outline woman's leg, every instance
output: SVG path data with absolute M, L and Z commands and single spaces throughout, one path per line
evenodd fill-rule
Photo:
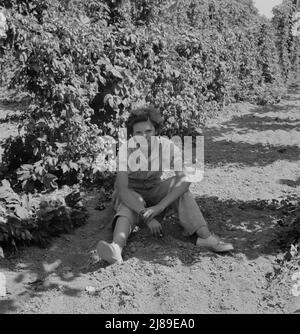
M 126 244 L 128 238 L 135 225 L 138 223 L 138 215 L 132 210 L 124 204 L 117 198 L 113 208 L 117 211 L 113 221 L 113 239 L 112 244 L 102 240 L 98 243 L 97 250 L 100 257 L 111 264 L 116 263 L 123 263 L 122 255 L 122 251 Z M 138 199 L 144 203 L 142 196 L 135 192 L 133 192 Z
M 196 244 L 200 247 L 204 247 L 216 252 L 224 252 L 233 250 L 233 246 L 229 243 L 224 243 L 217 237 L 210 232 L 208 225 L 201 212 L 199 207 L 190 191 L 188 190 L 177 199 L 174 203 L 176 207 L 178 214 L 180 223 L 184 229 L 186 235 L 191 235 L 196 233 L 198 237 Z M 159 185 L 155 188 L 152 194 L 158 201 L 170 191 L 176 184 L 175 178 L 171 178 L 164 181 Z
M 208 238 L 211 234 L 208 227 L 206 222 L 200 210 L 198 205 L 194 199 L 190 191 L 186 191 L 184 194 L 174 201 L 173 205 L 178 213 L 180 223 L 183 227 L 186 234 L 191 235 L 195 233 L 202 238 Z M 176 177 L 172 177 L 163 181 L 154 187 L 148 195 L 151 202 L 155 202 L 153 203 L 156 204 L 160 201 L 176 186 L 178 181 Z
M 175 203 L 177 210 L 180 223 L 183 227 L 187 234 L 190 235 L 196 233 L 198 237 L 203 238 L 208 238 L 211 234 L 207 223 L 203 216 L 199 207 L 190 191 L 188 191 L 178 198 Z
M 131 220 L 127 217 L 121 216 L 117 218 L 117 219 L 115 227 L 113 234 L 113 242 L 119 245 L 120 248 L 123 249 L 131 232 L 132 226 L 134 225 L 134 221 L 129 221 Z
M 122 263 L 123 261 L 122 256 L 122 252 L 125 245 L 134 225 L 136 221 L 134 213 L 129 211 L 131 210 L 122 204 L 121 216 L 117 216 L 115 220 L 115 225 L 113 235 L 113 240 L 111 244 L 103 240 L 99 241 L 97 248 L 98 254 L 100 258 L 106 261 L 111 264 L 116 263 Z
M 211 233 L 205 220 L 197 204 L 190 191 L 186 191 L 177 201 L 177 205 L 179 218 L 181 223 L 185 229 L 190 235 L 196 233 L 198 237 L 196 243 L 197 246 L 205 248 L 218 253 L 232 251 L 234 248 L 232 244 L 221 241 L 220 238 Z
M 123 249 L 131 232 L 135 226 L 138 222 L 138 216 L 133 210 L 128 207 L 117 198 L 114 206 L 116 213 L 113 223 L 113 230 L 114 228 L 113 237 L 113 242 L 119 245 L 120 248 Z M 131 190 L 133 195 L 145 206 L 145 202 L 142 196 L 138 193 L 132 190 Z

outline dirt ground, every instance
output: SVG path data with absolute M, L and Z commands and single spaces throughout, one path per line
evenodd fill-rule
M 30 247 L 13 256 L 0 259 L 0 271 L 6 275 L 8 296 L 0 299 L 0 313 L 156 313 L 299 313 L 300 300 L 290 294 L 293 283 L 291 276 L 299 267 L 280 275 L 274 275 L 284 255 L 284 250 L 277 245 L 280 231 L 278 212 L 271 206 L 265 206 L 265 200 L 285 198 L 290 195 L 300 196 L 300 83 L 291 86 L 286 97 L 277 105 L 260 107 L 249 104 L 238 104 L 229 108 L 227 113 L 220 118 L 210 121 L 205 130 L 205 176 L 202 182 L 191 187 L 207 221 L 214 232 L 235 245 L 235 252 L 222 256 L 198 250 L 194 245 L 194 239 L 182 237 L 182 231 L 175 218 L 164 221 L 165 236 L 161 239 L 151 237 L 146 227 L 142 226 L 132 234 L 124 253 L 125 262 L 121 265 L 108 266 L 98 259 L 94 251 L 97 243 L 101 239 L 111 240 L 112 234 L 110 223 L 113 212 L 109 206 L 103 211 L 96 210 L 99 191 L 87 192 L 84 198 L 91 214 L 88 223 L 71 234 L 54 239 L 50 247 L 44 249 Z M 12 125 L 1 121 L 0 132 L 2 138 L 16 129 Z M 7 106 L 0 105 L 0 117 L 14 111 Z

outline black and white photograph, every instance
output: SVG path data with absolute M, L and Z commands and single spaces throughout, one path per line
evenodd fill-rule
M 16 314 L 93 314 L 99 316 L 98 329 L 135 331 L 175 329 L 201 330 L 200 315 L 283 315 L 300 314 L 300 0 L 0 0 L 0 316 Z

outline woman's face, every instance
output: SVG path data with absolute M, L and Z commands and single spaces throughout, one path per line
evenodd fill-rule
M 148 143 L 151 143 L 151 136 L 155 136 L 155 128 L 153 124 L 149 119 L 148 121 L 140 122 L 133 125 L 133 136 L 142 136 L 146 139 Z

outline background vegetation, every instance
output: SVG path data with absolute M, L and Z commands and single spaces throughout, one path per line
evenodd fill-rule
M 111 144 L 102 138 L 105 134 L 116 138 L 120 126 L 124 125 L 131 107 L 142 101 L 149 102 L 160 108 L 166 120 L 163 135 L 186 135 L 197 134 L 205 124 L 206 120 L 221 112 L 226 104 L 243 101 L 260 104 L 275 103 L 279 101 L 299 63 L 299 37 L 293 35 L 294 13 L 298 10 L 296 1 L 285 0 L 274 9 L 274 17 L 271 21 L 259 15 L 251 0 L 179 0 L 175 1 L 163 0 L 50 0 L 1 0 L 8 23 L 7 36 L 1 47 L 2 84 L 8 87 L 27 94 L 29 104 L 24 113 L 19 136 L 9 138 L 4 144 L 4 152 L 0 176 L 11 191 L 24 192 L 26 196 L 38 191 L 53 191 L 63 185 L 81 184 L 85 182 L 95 182 L 102 185 L 110 184 L 111 175 L 106 172 L 108 161 L 104 158 L 111 152 Z M 8 230 L 7 217 L 7 197 L 0 198 L 4 218 L 0 225 L 0 245 Z M 30 229 L 22 224 L 25 234 L 20 234 L 23 240 L 29 240 Z M 37 223 L 40 216 L 29 209 Z M 10 233 L 10 241 L 14 240 L 16 234 Z M 23 218 L 15 214 L 19 222 L 24 222 Z

